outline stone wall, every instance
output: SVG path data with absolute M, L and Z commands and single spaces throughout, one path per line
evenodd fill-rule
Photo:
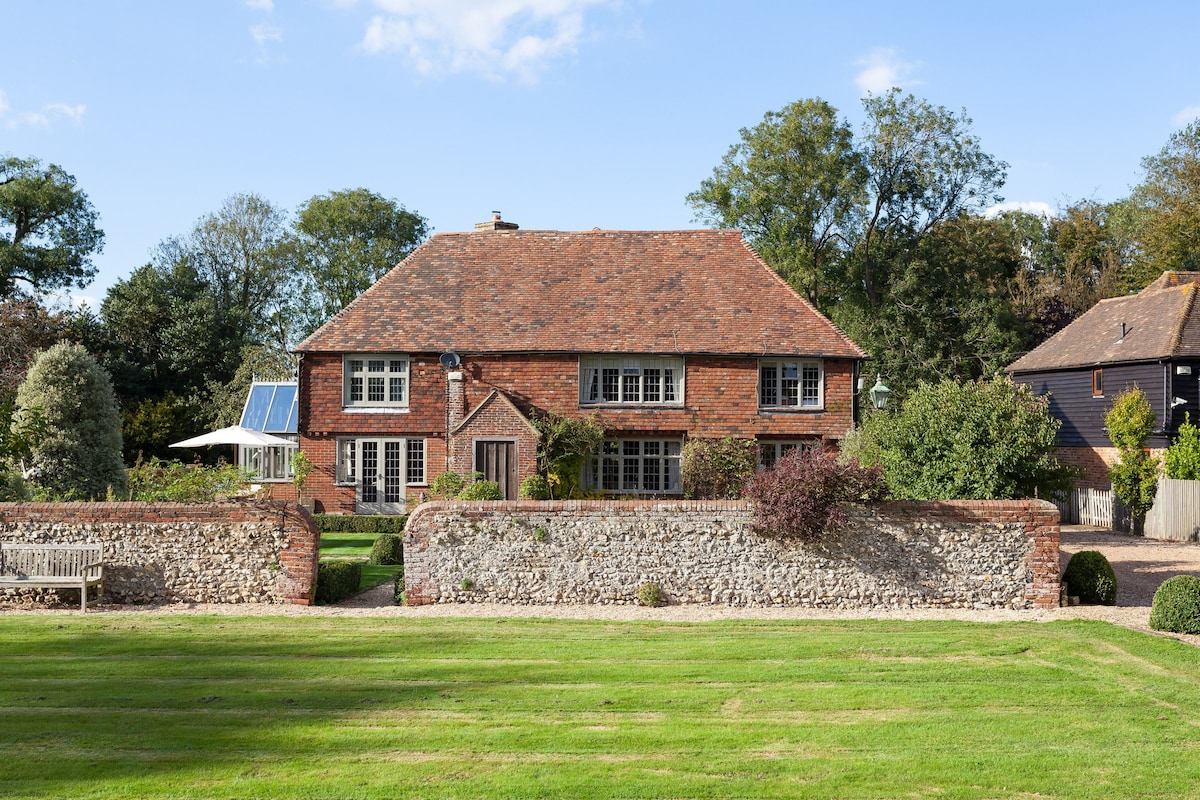
M 104 546 L 104 602 L 139 603 L 160 601 L 234 603 L 249 602 L 309 604 L 315 587 L 319 537 L 314 520 L 306 510 L 288 502 L 230 503 L 210 504 L 128 503 L 0 503 L 0 539 L 11 542 L 52 543 L 101 542 Z M 40 596 L 38 590 L 3 590 L 0 597 Z
M 408 604 L 492 602 L 519 604 L 633 604 L 640 584 L 658 583 L 666 602 L 744 606 L 786 605 L 835 608 L 947 607 L 992 608 L 1053 607 L 1059 603 L 1059 514 L 1052 504 L 1036 501 L 887 502 L 854 511 L 850 527 L 814 545 L 783 541 L 750 531 L 751 506 L 743 501 L 689 501 L 431 502 L 414 510 L 405 533 L 405 577 Z

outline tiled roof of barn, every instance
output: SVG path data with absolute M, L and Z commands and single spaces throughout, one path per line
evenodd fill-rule
M 1200 313 L 1196 313 L 1196 296 L 1199 291 L 1200 272 L 1165 272 L 1138 294 L 1102 300 L 1062 330 L 1008 367 L 1008 372 L 1023 372 L 1186 357 L 1200 357 Z

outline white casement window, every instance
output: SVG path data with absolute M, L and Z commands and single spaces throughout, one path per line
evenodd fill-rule
M 811 449 L 817 445 L 814 440 L 800 440 L 796 441 L 759 441 L 759 465 L 765 469 L 771 469 L 780 458 L 790 451 L 798 448 L 805 449 Z
M 759 408 L 793 408 L 818 410 L 823 408 L 823 369 L 821 360 L 762 359 L 759 363 Z
M 606 404 L 682 404 L 684 395 L 684 362 L 682 357 L 656 357 L 652 356 L 624 357 L 587 356 L 580 359 L 580 401 L 581 405 Z
M 356 407 L 367 408 L 407 408 L 409 403 L 409 361 L 406 355 L 375 354 L 367 355 L 355 354 L 344 356 L 344 382 L 343 405 L 348 408 Z
M 624 494 L 677 494 L 681 492 L 680 479 L 680 455 L 682 442 L 678 440 L 619 439 L 604 441 L 600 452 L 591 458 L 585 468 L 585 484 L 589 489 Z
M 405 485 L 424 485 L 426 481 L 425 456 L 425 439 L 407 439 L 387 440 L 369 439 L 373 446 L 372 453 L 379 450 L 378 443 L 384 444 L 383 451 L 397 461 L 403 444 Z M 337 483 L 341 485 L 354 485 L 358 483 L 361 472 L 361 445 L 358 439 L 343 438 L 337 440 Z M 378 458 L 374 454 L 369 458 Z

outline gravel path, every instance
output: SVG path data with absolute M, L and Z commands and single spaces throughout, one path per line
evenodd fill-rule
M 557 606 L 522 606 L 499 604 L 452 604 L 411 607 L 393 605 L 391 584 L 384 584 L 335 606 L 313 607 L 260 604 L 211 604 L 189 603 L 140 606 L 116 605 L 99 606 L 95 613 L 207 614 L 236 616 L 261 615 L 324 617 L 393 617 L 414 619 L 452 617 L 521 617 L 620 621 L 639 620 L 674 622 L 697 622 L 723 620 L 861 619 L 1003 621 L 1045 622 L 1077 618 L 1102 620 L 1149 633 L 1148 620 L 1153 593 L 1162 581 L 1177 574 L 1200 574 L 1200 544 L 1154 541 L 1101 529 L 1064 525 L 1060 558 L 1063 568 L 1072 554 L 1081 550 L 1100 550 L 1112 564 L 1118 579 L 1118 606 L 1081 606 L 1023 611 L 954 609 L 833 610 L 790 607 L 764 608 L 737 608 L 695 605 L 648 608 L 632 605 Z M 67 609 L 35 609 L 0 606 L 0 614 L 18 613 L 67 614 Z M 1200 645 L 1200 636 L 1169 634 L 1183 641 Z

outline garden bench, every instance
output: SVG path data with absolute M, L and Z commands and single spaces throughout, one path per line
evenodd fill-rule
M 102 593 L 103 549 L 102 544 L 39 544 L 0 542 L 0 587 L 78 588 L 81 592 L 81 611 L 86 612 L 88 606 L 98 603 Z M 88 603 L 88 589 L 93 586 L 97 587 L 96 599 Z

